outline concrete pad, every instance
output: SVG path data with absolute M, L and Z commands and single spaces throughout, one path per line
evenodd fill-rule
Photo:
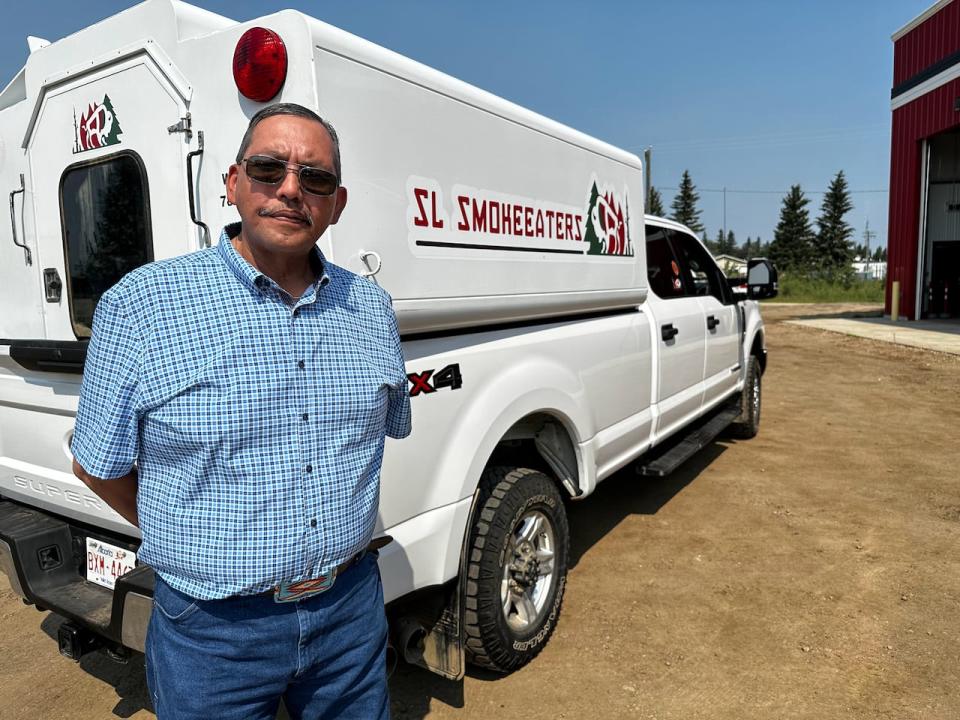
M 790 323 L 844 334 L 951 354 L 960 355 L 960 321 L 954 320 L 901 321 L 893 324 L 888 318 L 873 317 L 861 318 L 847 318 L 826 317 L 820 318 L 789 320 Z

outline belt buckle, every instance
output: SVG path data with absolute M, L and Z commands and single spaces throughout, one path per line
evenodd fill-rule
M 274 602 L 280 603 L 293 602 L 325 592 L 333 586 L 337 574 L 335 568 L 327 574 L 312 579 L 294 582 L 282 581 L 274 588 Z

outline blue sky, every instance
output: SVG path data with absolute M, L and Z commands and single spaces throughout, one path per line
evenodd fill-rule
M 712 238 L 724 219 L 722 188 L 726 187 L 726 225 L 741 242 L 748 236 L 772 240 L 783 193 L 796 182 L 811 196 L 811 216 L 816 218 L 824 190 L 838 169 L 846 172 L 855 207 L 848 217 L 859 238 L 867 221 L 885 245 L 888 197 L 885 191 L 889 183 L 889 93 L 892 81 L 892 33 L 929 7 L 934 0 L 808 0 L 804 2 L 706 1 L 573 3 L 564 1 L 515 3 L 498 0 L 476 3 L 442 1 L 269 2 L 198 0 L 195 4 L 242 21 L 286 7 L 296 8 L 637 154 L 653 146 L 653 179 L 668 206 L 683 170 L 688 168 L 701 195 L 702 220 Z M 0 84 L 5 84 L 25 62 L 27 34 L 55 40 L 133 4 L 103 0 L 92 4 L 61 1 L 21 3 L 0 27 Z

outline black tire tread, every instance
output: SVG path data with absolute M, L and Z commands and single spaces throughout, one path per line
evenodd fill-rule
M 471 662 L 478 666 L 501 672 L 508 672 L 527 662 L 540 652 L 544 644 L 535 647 L 520 662 L 508 652 L 497 651 L 496 642 L 490 642 L 490 631 L 482 625 L 480 614 L 479 582 L 481 578 L 481 565 L 487 540 L 496 523 L 500 518 L 499 529 L 509 532 L 502 519 L 508 516 L 497 513 L 516 485 L 521 482 L 545 483 L 559 496 L 555 485 L 549 478 L 539 471 L 528 468 L 508 467 L 490 467 L 484 473 L 481 483 L 481 497 L 478 505 L 480 509 L 475 520 L 468 560 L 464 617 L 466 651 Z M 568 534 L 565 527 L 556 542 L 568 544 Z
M 762 405 L 762 373 L 759 358 L 753 353 L 749 358 L 745 385 L 741 397 L 741 415 L 729 426 L 729 434 L 735 439 L 751 439 L 759 433 L 759 420 L 753 417 L 749 394 L 755 373 L 761 384 L 761 407 Z

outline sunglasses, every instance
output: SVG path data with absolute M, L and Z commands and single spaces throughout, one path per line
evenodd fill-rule
M 323 169 L 291 163 L 264 155 L 254 155 L 242 160 L 246 173 L 251 180 L 268 185 L 279 185 L 283 180 L 291 167 L 296 169 L 301 189 L 306 193 L 318 196 L 330 196 L 334 194 L 339 186 L 339 180 L 336 175 Z

